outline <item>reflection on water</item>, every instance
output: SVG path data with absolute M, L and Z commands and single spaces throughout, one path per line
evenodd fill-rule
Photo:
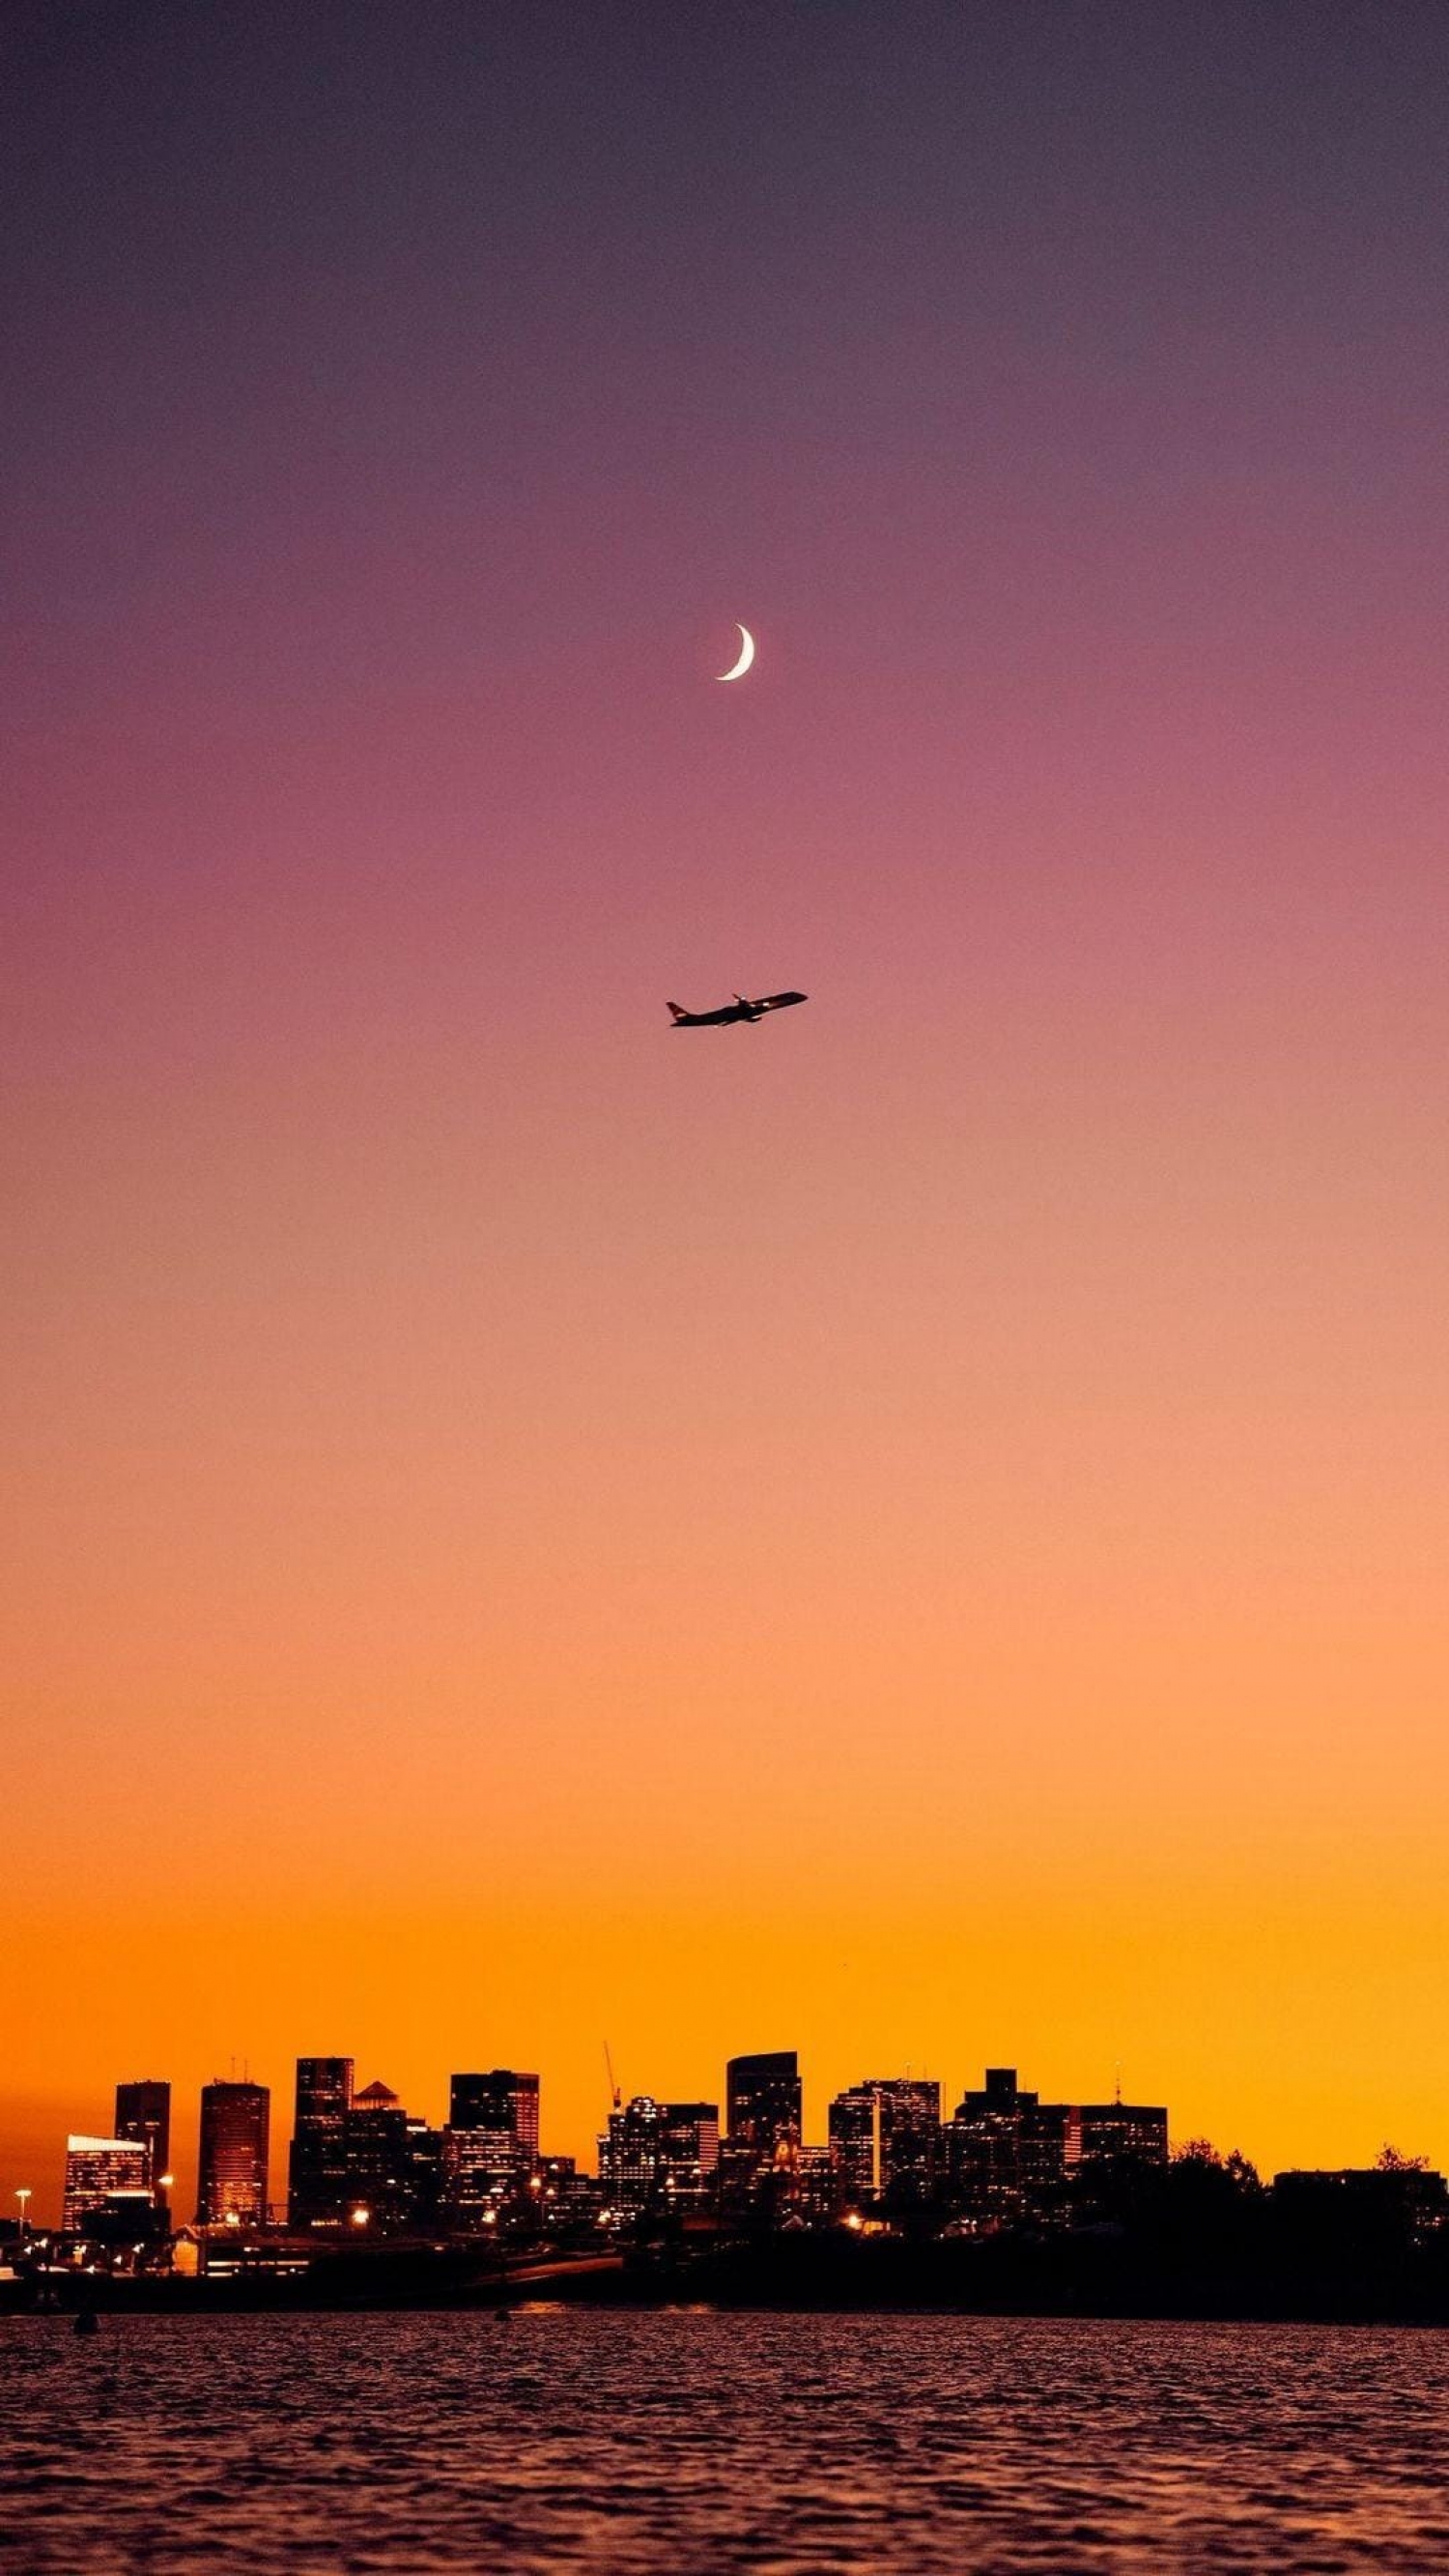
M 65 2316 L 0 2321 L 0 2567 L 78 2576 L 257 2576 L 585 2569 L 598 2576 L 667 2571 L 983 2571 L 1272 2571 L 1272 2576 L 1449 2568 L 1449 2341 L 1423 2332 L 971 2319 L 625 2313 L 554 2308 L 492 2316 L 106 2318 L 97 2337 L 77 2341 Z

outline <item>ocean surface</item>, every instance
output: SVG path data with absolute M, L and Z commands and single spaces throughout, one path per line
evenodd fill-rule
M 184 2576 L 523 2572 L 868 2571 L 1016 2576 L 1018 2571 L 1315 2571 L 1449 2569 L 1449 2336 L 1406 2330 L 537 2309 L 500 2324 L 490 2314 L 104 2319 L 95 2337 L 76 2338 L 67 2316 L 0 2320 L 0 2568 L 81 2576 Z

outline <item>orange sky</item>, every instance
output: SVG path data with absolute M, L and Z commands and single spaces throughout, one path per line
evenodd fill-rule
M 860 10 L 806 43 L 789 11 L 716 61 L 686 12 L 648 63 L 581 24 L 566 66 L 542 22 L 487 79 L 446 7 L 416 62 L 396 25 L 355 21 L 359 90 L 336 128 L 279 111 L 267 28 L 191 29 L 157 81 L 139 28 L 37 99 L 34 371 L 21 392 L 4 833 L 18 859 L 4 985 L 6 2069 L 0 2183 L 54 2207 L 64 2129 L 104 2125 L 117 2076 L 170 2075 L 186 2173 L 200 2081 L 246 2057 L 284 2135 L 294 2055 L 342 2050 L 436 2115 L 457 2066 L 539 2067 L 546 2145 L 586 2153 L 604 2108 L 603 2038 L 629 2088 L 714 2096 L 733 2050 L 798 2045 L 813 2136 L 839 2083 L 924 2066 L 955 2096 L 990 2059 L 1057 2099 L 1129 2091 L 1264 2163 L 1366 2160 L 1386 2137 L 1449 2165 L 1444 1886 L 1449 1223 L 1445 1202 L 1444 256 L 1423 211 L 1443 179 L 1412 27 L 1346 61 L 1319 48 L 1307 124 L 1285 21 L 1245 12 L 1226 60 L 1176 12 L 1125 82 L 1086 19 L 1048 81 L 1014 14 L 946 12 L 931 46 Z M 663 1008 L 799 984 L 810 1005 L 755 1028 L 674 1035 Z M 704 200 L 746 136 L 755 188 L 726 238 Z M 753 673 L 719 690 L 740 617 L 759 640 Z

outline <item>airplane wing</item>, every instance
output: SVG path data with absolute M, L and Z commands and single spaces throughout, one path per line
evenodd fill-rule
M 809 998 L 805 993 L 797 991 L 787 991 L 772 996 L 755 998 L 750 1007 L 760 1011 L 774 1010 L 804 1002 Z

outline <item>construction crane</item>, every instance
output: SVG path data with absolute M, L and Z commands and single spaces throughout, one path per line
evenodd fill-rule
M 603 2048 L 612 2107 L 615 2112 L 620 2111 L 622 2100 L 621 2089 L 616 2081 L 608 2041 L 604 2040 Z

